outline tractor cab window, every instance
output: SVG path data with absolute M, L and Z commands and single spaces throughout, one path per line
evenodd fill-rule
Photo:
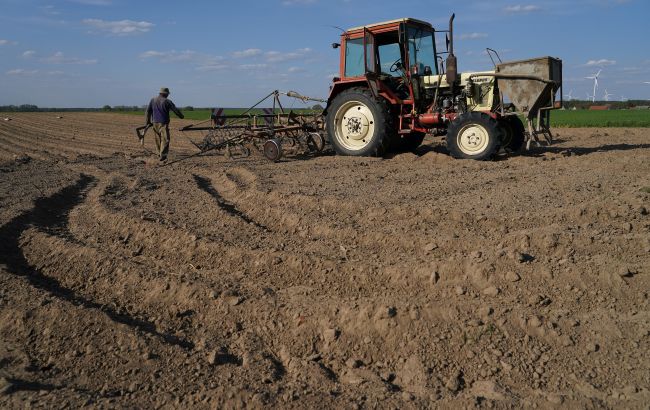
M 380 73 L 394 77 L 401 77 L 402 73 L 394 64 L 397 62 L 403 66 L 403 57 L 402 50 L 399 43 L 399 36 L 397 31 L 395 31 L 376 35 L 377 51 L 377 60 Z
M 345 77 L 354 77 L 363 76 L 365 73 L 364 48 L 364 38 L 359 38 L 357 39 L 349 39 L 346 41 L 345 64 Z
M 393 43 L 389 44 L 381 45 L 378 48 L 379 59 L 380 63 L 380 70 L 382 74 L 386 74 L 395 77 L 401 76 L 399 70 L 391 72 L 391 68 L 396 61 L 402 61 L 401 52 L 400 47 L 398 43 Z
M 429 66 L 434 74 L 438 74 L 437 64 L 436 63 L 433 32 L 414 27 L 409 27 L 408 32 L 408 38 L 409 52 L 411 63 L 411 67 L 417 67 L 419 73 L 424 73 L 424 68 Z

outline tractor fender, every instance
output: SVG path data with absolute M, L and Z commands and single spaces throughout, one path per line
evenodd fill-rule
M 337 95 L 350 88 L 357 87 L 366 87 L 372 90 L 367 80 L 365 79 L 356 79 L 354 80 L 350 80 L 338 81 L 333 84 L 330 90 L 330 94 L 329 94 L 326 107 L 324 111 L 324 115 L 326 116 L 331 103 Z
M 384 86 L 381 82 L 376 82 L 367 78 L 363 79 L 356 79 L 339 81 L 335 82 L 331 88 L 327 103 L 327 107 L 324 111 L 324 115 L 327 115 L 327 109 L 336 96 L 337 96 L 342 92 L 350 88 L 357 87 L 363 87 L 368 89 L 375 98 L 381 97 L 388 101 L 388 103 L 392 105 L 401 104 L 402 102 L 389 88 Z

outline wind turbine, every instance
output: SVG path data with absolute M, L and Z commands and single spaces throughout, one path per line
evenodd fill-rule
M 623 95 L 621 95 L 621 101 L 626 101 L 626 97 Z
M 606 88 L 605 90 L 604 99 L 607 103 L 609 101 L 609 97 L 614 95 L 609 93 L 608 92 Z
M 592 102 L 596 103 L 595 102 L 596 91 L 598 86 L 598 78 L 602 71 L 602 69 L 592 76 L 588 77 L 584 77 L 587 79 L 592 79 L 594 80 L 593 95 L 591 96 L 592 98 Z
M 573 90 L 572 90 L 568 93 L 567 94 L 567 100 L 572 100 L 574 99 L 572 93 L 573 95 Z

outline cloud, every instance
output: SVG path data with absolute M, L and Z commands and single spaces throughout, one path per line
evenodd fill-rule
M 170 63 L 179 62 L 187 63 L 197 71 L 202 72 L 209 72 L 229 70 L 249 71 L 272 70 L 277 68 L 276 66 L 285 62 L 296 60 L 305 60 L 313 50 L 309 48 L 303 48 L 288 52 L 272 51 L 266 51 L 256 48 L 250 48 L 232 52 L 228 58 L 221 56 L 206 54 L 190 50 L 180 51 L 172 50 L 168 51 L 152 50 L 142 52 L 138 57 L 143 61 L 153 60 Z M 297 73 L 305 70 L 294 65 L 286 69 L 290 73 Z M 241 59 L 251 59 L 247 61 L 241 61 Z
M 196 52 L 191 50 L 187 50 L 178 52 L 174 50 L 168 51 L 158 51 L 152 50 L 142 53 L 139 57 L 144 60 L 147 59 L 158 59 L 164 62 L 181 62 L 194 61 L 201 56 Z
M 514 14 L 519 13 L 529 13 L 534 12 L 541 11 L 541 7 L 536 5 L 513 5 L 511 6 L 506 6 L 504 9 L 505 12 Z
M 218 71 L 224 70 L 230 68 L 230 66 L 226 64 L 208 64 L 210 65 L 205 65 L 197 67 L 196 70 L 199 71 L 203 72 Z
M 291 52 L 284 53 L 276 51 L 270 51 L 265 53 L 265 57 L 267 61 L 273 63 L 282 62 L 304 58 L 308 54 L 312 51 L 310 48 L 304 48 Z
M 598 66 L 596 67 L 601 67 L 615 65 L 617 62 L 613 60 L 603 59 L 599 59 L 601 60 L 589 60 L 584 66 L 591 67 Z
M 245 50 L 232 52 L 232 54 L 234 58 L 242 58 L 258 56 L 258 55 L 262 54 L 262 50 L 255 48 L 251 48 Z
M 318 1 L 316 0 L 283 0 L 282 3 L 283 6 L 287 6 L 304 5 L 309 5 L 314 4 Z
M 24 52 L 23 51 L 22 57 L 25 58 L 31 58 L 35 56 L 36 52 L 32 50 L 28 50 Z
M 75 3 L 86 5 L 97 6 L 108 6 L 112 4 L 112 0 L 68 0 Z
M 243 70 L 250 70 L 263 69 L 268 67 L 268 65 L 266 64 L 260 63 L 262 64 L 248 64 L 240 65 L 239 68 Z
M 487 38 L 489 34 L 483 33 L 473 32 L 475 33 L 470 33 L 460 34 L 459 39 L 463 40 L 467 40 L 486 38 Z
M 48 57 L 42 59 L 43 62 L 51 64 L 69 64 L 88 65 L 97 64 L 98 60 L 96 59 L 83 59 L 72 57 L 65 57 L 64 53 L 59 51 Z
M 12 45 L 17 44 L 9 40 L 4 39 L 0 39 L 0 46 L 8 45 Z
M 14 69 L 6 72 L 7 75 L 17 75 L 15 76 L 22 75 L 26 76 L 29 75 L 33 75 L 38 74 L 38 70 L 32 70 L 18 69 Z
M 47 5 L 40 8 L 43 13 L 50 15 L 56 16 L 61 14 L 62 13 L 57 10 L 56 10 L 55 6 L 51 5 Z
M 98 19 L 83 19 L 82 23 L 98 31 L 117 36 L 124 36 L 135 35 L 149 32 L 156 25 L 150 22 L 142 21 L 123 20 L 115 21 L 110 21 Z
M 176 63 L 180 62 L 185 63 L 189 63 L 197 66 L 196 70 L 203 71 L 215 71 L 224 69 L 228 67 L 224 62 L 224 57 L 205 54 L 190 50 L 178 51 L 174 50 L 166 51 L 149 50 L 140 54 L 139 58 L 144 61 L 149 60 L 157 60 L 166 63 Z

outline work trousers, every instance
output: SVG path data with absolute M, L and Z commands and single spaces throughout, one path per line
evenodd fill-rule
M 157 149 L 160 159 L 166 159 L 168 154 L 169 150 L 170 137 L 169 124 L 163 123 L 154 123 L 153 128 L 155 135 L 155 141 Z

